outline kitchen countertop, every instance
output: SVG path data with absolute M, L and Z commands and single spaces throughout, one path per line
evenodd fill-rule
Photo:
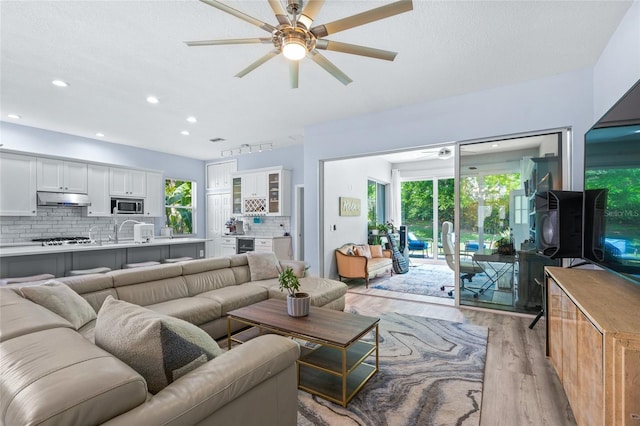
M 74 244 L 55 246 L 42 246 L 41 244 L 27 243 L 28 245 L 14 245 L 0 247 L 0 257 L 47 254 L 52 253 L 58 253 L 82 251 L 90 251 L 142 247 L 147 246 L 168 245 L 194 243 L 204 243 L 209 239 L 197 238 L 182 238 L 156 237 L 153 242 L 145 243 L 135 243 L 130 240 L 117 243 L 105 242 L 101 245 L 95 244 L 78 245 Z
M 265 235 L 243 234 L 223 234 L 222 237 L 229 237 L 244 238 L 265 239 L 270 239 L 287 238 L 291 238 L 290 234 L 286 236 L 282 235 L 275 236 Z

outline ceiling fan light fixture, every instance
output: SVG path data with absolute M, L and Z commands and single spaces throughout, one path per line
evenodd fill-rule
M 296 37 L 287 37 L 283 42 L 282 50 L 283 54 L 287 59 L 297 61 L 302 59 L 306 56 L 307 50 L 305 41 L 300 39 Z

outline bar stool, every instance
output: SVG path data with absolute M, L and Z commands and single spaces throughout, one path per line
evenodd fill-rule
M 124 269 L 131 269 L 135 268 L 152 266 L 156 265 L 160 265 L 160 262 L 154 261 L 149 261 L 145 262 L 135 263 L 126 264 L 124 265 Z
M 14 284 L 45 280 L 55 278 L 54 274 L 40 274 L 36 275 L 22 277 L 2 278 L 0 280 L 0 285 Z
M 96 267 L 96 268 L 80 270 L 72 270 L 68 271 L 68 275 L 71 276 L 77 276 L 82 275 L 93 274 L 106 273 L 111 271 L 111 268 L 105 267 Z
M 191 257 L 180 257 L 178 258 L 172 258 L 164 259 L 163 263 L 175 263 L 184 261 L 193 260 L 193 258 Z

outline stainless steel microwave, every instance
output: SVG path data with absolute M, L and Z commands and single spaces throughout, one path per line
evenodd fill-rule
M 111 198 L 111 212 L 116 212 L 119 214 L 144 214 L 144 201 L 141 199 L 127 199 Z M 113 210 L 117 208 L 117 211 Z

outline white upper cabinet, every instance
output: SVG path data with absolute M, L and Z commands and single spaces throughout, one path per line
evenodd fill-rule
M 105 166 L 94 165 L 88 165 L 88 194 L 91 204 L 90 206 L 86 207 L 86 212 L 87 216 L 95 216 L 100 217 L 112 215 L 109 188 L 109 168 Z
M 37 211 L 36 202 L 36 183 L 37 177 L 36 166 L 37 162 L 36 157 L 2 153 L 0 156 L 0 216 L 36 216 Z
M 229 192 L 231 191 L 232 181 L 231 174 L 237 170 L 237 162 L 235 160 L 227 162 L 207 164 L 206 168 L 207 182 L 207 191 L 218 191 Z
M 114 168 L 110 168 L 110 195 L 113 196 L 138 197 L 144 198 L 146 195 L 146 173 L 143 171 L 128 169 Z
M 146 172 L 146 193 L 147 195 L 144 204 L 144 215 L 151 217 L 162 217 L 164 214 L 164 207 L 165 203 L 164 198 L 164 183 L 162 174 L 158 173 Z
M 37 190 L 42 191 L 57 192 L 81 193 L 86 194 L 88 190 L 87 187 L 88 183 L 87 176 L 87 164 L 83 163 L 44 158 L 37 158 Z
M 244 174 L 242 177 L 242 194 L 243 198 L 267 198 L 267 174 L 264 172 L 254 172 L 256 173 Z
M 233 190 L 233 214 L 284 216 L 290 216 L 291 200 L 291 172 L 281 167 L 243 171 L 232 174 Z

